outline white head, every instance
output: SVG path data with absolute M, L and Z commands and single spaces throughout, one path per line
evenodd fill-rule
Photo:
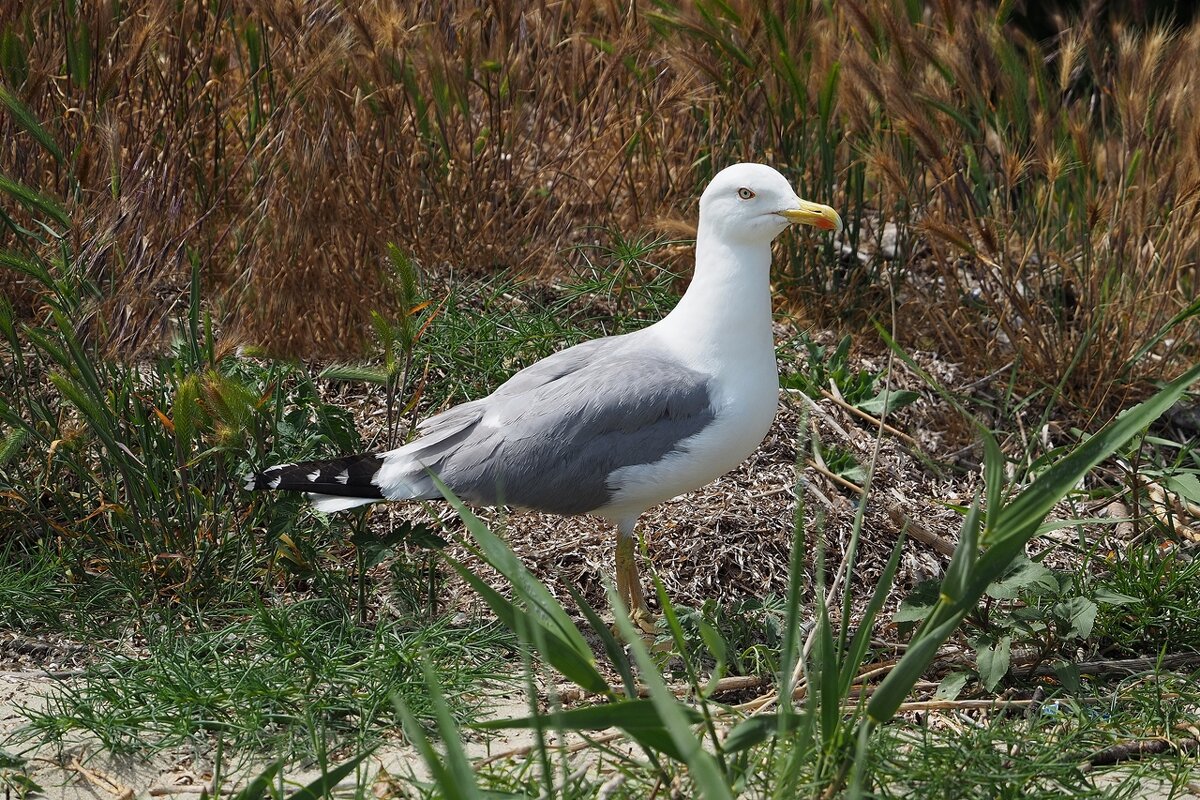
M 714 177 L 700 198 L 700 229 L 712 233 L 726 241 L 747 244 L 768 244 L 792 223 L 805 224 L 840 233 L 842 225 L 839 215 L 830 207 L 800 199 L 784 176 L 769 166 L 751 163 L 740 163 L 725 168 Z

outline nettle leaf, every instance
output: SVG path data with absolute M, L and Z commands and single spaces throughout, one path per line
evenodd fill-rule
M 1076 695 L 1080 693 L 1081 689 L 1081 684 L 1080 673 L 1077 665 L 1073 663 L 1064 661 L 1053 663 L 1053 669 L 1056 676 L 1063 687 L 1070 695 Z
M 1056 615 L 1066 629 L 1063 635 L 1067 638 L 1077 637 L 1086 638 L 1091 634 L 1097 614 L 1097 604 L 1089 598 L 1083 597 L 1072 597 L 1056 605 L 1054 610 Z
M 956 671 L 945 676 L 939 684 L 934 694 L 934 699 L 951 701 L 957 699 L 971 676 L 970 672 L 960 671 Z
M 1011 654 L 1011 636 L 1003 636 L 997 641 L 982 640 L 977 650 L 977 666 L 981 683 L 986 691 L 991 692 L 1009 670 Z
M 1193 503 L 1200 503 L 1200 479 L 1195 472 L 1185 472 L 1166 477 L 1164 481 L 1167 488 Z
M 921 397 L 918 393 L 908 390 L 884 390 L 873 397 L 854 404 L 858 409 L 877 417 L 891 413 L 913 403 Z
M 1057 591 L 1059 585 L 1052 571 L 1041 564 L 1033 561 L 1024 556 L 1018 556 L 998 579 L 990 584 L 985 591 L 990 598 L 1003 600 L 1016 598 L 1020 590 L 1026 588 L 1040 588 Z
M 920 582 L 914 588 L 902 601 L 897 611 L 892 618 L 892 622 L 897 624 L 921 622 L 927 617 L 930 611 L 938 602 L 940 594 L 940 580 L 933 579 Z

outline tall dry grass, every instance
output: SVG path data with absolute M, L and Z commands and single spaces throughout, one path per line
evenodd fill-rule
M 1200 293 L 1196 269 L 1200 90 L 1190 76 L 1200 48 L 1200 28 L 1137 29 L 1094 16 L 1064 21 L 1056 39 L 1033 44 L 988 5 L 877 0 L 653 3 L 604 2 L 348 4 L 332 1 L 84 4 L 70 14 L 62 3 L 34 0 L 0 8 L 0 70 L 70 156 L 61 166 L 7 117 L 3 121 L 3 173 L 69 199 L 74 245 L 103 290 L 89 321 L 98 337 L 127 353 L 155 340 L 186 294 L 190 260 L 197 260 L 225 330 L 287 355 L 343 355 L 364 343 L 369 309 L 388 307 L 383 245 L 393 241 L 431 272 L 443 274 L 511 268 L 530 273 L 561 271 L 572 257 L 568 246 L 597 237 L 596 227 L 642 230 L 665 216 L 687 216 L 705 178 L 725 163 L 747 158 L 778 164 L 807 195 L 839 205 L 850 224 L 842 258 L 806 240 L 789 243 L 779 287 L 817 322 L 885 315 L 888 280 L 898 289 L 901 337 L 989 370 L 1015 361 L 1025 382 L 1056 387 L 1081 408 L 1101 409 L 1121 400 L 1119 375 L 1154 376 L 1196 343 L 1196 321 L 1186 322 L 1136 363 L 1128 363 L 1162 326 Z

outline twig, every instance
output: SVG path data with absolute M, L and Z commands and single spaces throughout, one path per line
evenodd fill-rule
M 1045 702 L 1041 700 L 1025 699 L 1004 700 L 998 699 L 960 700 L 941 700 L 913 701 L 901 704 L 897 709 L 897 713 L 912 711 L 963 710 L 994 709 L 999 710 L 1012 707 L 1024 707 Z M 851 704 L 850 709 L 855 708 Z
M 1171 669 L 1200 664 L 1200 653 L 1178 653 L 1157 657 L 1103 660 L 1078 662 L 1073 665 L 1082 675 L 1102 675 L 1116 673 L 1138 673 L 1160 668 Z M 1011 673 L 1015 676 L 1049 676 L 1055 674 L 1053 664 L 1041 664 L 1033 668 L 1020 669 L 1014 668 Z
M 839 485 L 852 491 L 861 496 L 865 492 L 862 488 L 851 482 L 831 472 L 811 459 L 806 459 L 806 465 L 818 472 L 830 480 Z
M 73 758 L 68 766 L 77 772 L 89 782 L 102 788 L 114 796 L 118 800 L 133 800 L 135 793 L 131 788 L 123 786 L 112 779 L 98 772 L 89 769 L 82 764 L 77 758 Z
M 888 516 L 896 526 L 906 531 L 909 537 L 930 547 L 939 553 L 948 557 L 953 556 L 955 549 L 955 545 L 945 538 L 934 533 L 903 511 L 898 504 L 890 504 L 887 509 Z
M 181 794 L 199 794 L 206 793 L 214 797 L 217 793 L 214 787 L 204 784 L 184 784 L 182 785 L 161 785 L 152 787 L 148 790 L 148 794 L 153 797 Z
M 753 675 L 751 676 L 733 676 L 720 679 L 708 694 L 714 695 L 727 692 L 759 687 L 773 680 L 767 676 Z M 596 694 L 574 686 L 566 686 L 558 689 L 558 695 L 561 701 L 566 703 L 575 702 Z M 691 686 L 687 684 L 677 684 L 667 688 L 676 697 L 683 697 L 691 694 L 692 690 Z M 641 683 L 635 686 L 638 697 L 649 697 L 649 688 Z M 619 695 L 625 690 L 621 686 L 611 686 L 610 690 L 615 694 Z
M 1200 752 L 1200 740 L 1192 737 L 1173 741 L 1165 739 L 1156 739 L 1125 742 L 1105 748 L 1094 753 L 1078 767 L 1082 773 L 1089 773 L 1097 767 L 1113 765 L 1126 760 L 1139 759 L 1148 755 L 1157 755 L 1171 751 L 1182 753 L 1191 753 Z
M 824 388 L 819 390 L 823 396 L 850 413 L 878 428 L 882 428 L 887 433 L 900 439 L 911 446 L 919 448 L 917 441 L 912 437 L 875 417 L 848 403 L 843 399 L 834 395 Z
M 624 732 L 619 730 L 611 733 L 596 737 L 586 737 L 581 741 L 573 743 L 566 748 L 566 753 L 574 753 L 597 744 L 606 744 L 624 737 Z M 526 755 L 533 751 L 537 745 L 531 744 L 504 751 L 490 756 L 476 763 L 476 768 L 504 759 Z

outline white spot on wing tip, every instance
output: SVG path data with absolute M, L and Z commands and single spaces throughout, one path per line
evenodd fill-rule
M 253 491 L 256 487 L 256 476 L 251 473 L 243 476 L 244 488 L 248 491 Z
M 270 480 L 269 487 L 272 489 L 277 489 L 281 482 L 281 475 L 277 475 Z
M 348 479 L 349 477 L 347 468 L 345 469 L 335 476 L 335 480 L 343 484 L 343 485 L 348 484 Z
M 318 469 L 306 475 L 306 480 L 311 483 L 316 482 L 319 478 L 321 473 L 320 469 Z

